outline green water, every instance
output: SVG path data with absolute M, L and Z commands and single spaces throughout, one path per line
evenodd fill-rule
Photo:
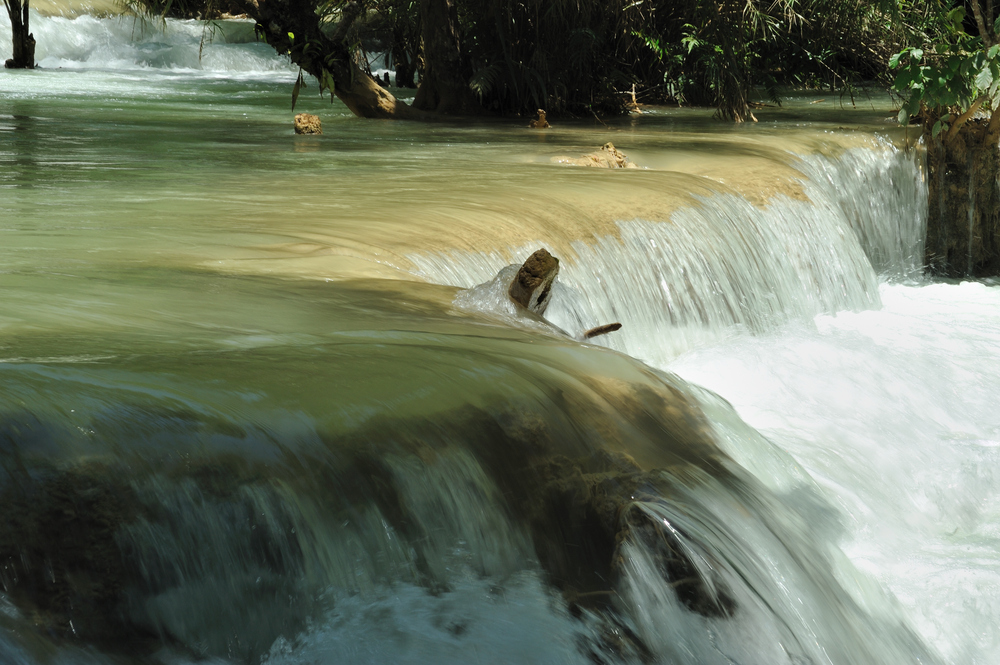
M 291 132 L 288 81 L 230 80 L 158 72 L 42 71 L 6 74 L 8 91 L 0 99 L 0 231 L 4 248 L 0 286 L 7 295 L 0 325 L 9 356 L 36 355 L 20 347 L 49 336 L 116 337 L 131 335 L 182 345 L 230 344 L 230 337 L 313 331 L 324 324 L 310 303 L 317 297 L 281 279 L 350 279 L 362 277 L 414 280 L 407 253 L 456 249 L 502 250 L 534 240 L 565 251 L 568 241 L 607 230 L 613 221 L 636 216 L 662 219 L 692 192 L 720 190 L 719 179 L 747 189 L 750 170 L 767 188 L 790 181 L 786 149 L 839 151 L 846 138 L 823 132 L 812 115 L 808 130 L 797 129 L 798 109 L 762 111 L 781 120 L 733 129 L 711 125 L 704 110 L 663 110 L 603 124 L 570 120 L 543 134 L 529 131 L 519 122 L 487 121 L 422 124 L 363 121 L 349 116 L 342 106 L 305 95 L 296 110 L 321 114 L 326 125 L 323 136 L 296 136 Z M 546 163 L 554 156 L 582 154 L 610 140 L 652 171 L 620 173 L 593 172 Z M 882 111 L 850 112 L 860 124 L 880 121 Z M 349 325 L 328 314 L 328 326 Z M 101 353 L 99 338 L 86 353 Z
M 448 119 L 426 124 L 362 120 L 306 89 L 295 110 L 322 116 L 323 136 L 294 136 L 289 94 L 296 72 L 249 38 L 245 23 L 196 56 L 202 29 L 191 22 L 139 36 L 125 22 L 84 16 L 38 23 L 40 71 L 0 73 L 0 463 L 0 488 L 20 520 L 48 510 L 28 532 L 59 543 L 3 550 L 11 538 L 1 527 L 0 661 L 110 663 L 108 652 L 163 665 L 217 657 L 229 662 L 466 662 L 482 650 L 502 662 L 579 663 L 600 651 L 612 662 L 638 662 L 636 630 L 664 662 L 781 662 L 938 662 L 894 610 L 877 616 L 842 587 L 834 536 L 808 526 L 834 508 L 799 466 L 747 427 L 724 401 L 636 360 L 662 360 L 726 337 L 878 305 L 877 276 L 866 255 L 881 241 L 855 238 L 848 204 L 869 205 L 872 188 L 891 187 L 904 200 L 920 178 L 915 165 L 895 151 L 888 99 L 845 106 L 831 94 L 794 93 L 784 107 L 761 109 L 757 124 L 720 125 L 706 109 L 654 109 L 622 119 L 556 119 L 548 132 L 529 131 L 526 119 Z M 642 567 L 654 544 L 611 532 L 594 559 L 609 568 L 612 550 L 627 560 L 610 581 L 591 569 L 564 574 L 590 542 L 569 542 L 582 527 L 526 504 L 548 477 L 576 464 L 603 479 L 602 491 L 684 524 L 685 556 L 702 563 L 698 574 L 729 589 L 742 612 L 736 619 L 689 612 L 676 600 L 668 574 Z M 551 324 L 506 312 L 489 289 L 458 303 L 460 291 L 542 244 L 564 261 Z M 798 493 L 775 494 L 723 453 L 720 441 L 742 443 Z M 643 169 L 608 171 L 559 165 L 553 158 L 586 154 L 611 141 Z M 108 545 L 120 559 L 104 573 L 116 595 L 114 633 L 90 594 Z M 572 335 L 613 319 L 626 324 L 622 336 L 584 345 Z M 94 517 L 79 506 L 107 493 L 115 510 Z M 910 250 L 916 241 L 903 219 L 884 224 Z M 807 186 L 802 156 L 833 169 Z M 537 501 L 558 503 L 573 492 L 557 486 Z M 71 591 L 45 596 L 45 573 Z M 530 542 L 552 536 L 556 553 Z M 605 599 L 577 605 L 577 592 Z M 26 595 L 24 578 L 45 601 Z

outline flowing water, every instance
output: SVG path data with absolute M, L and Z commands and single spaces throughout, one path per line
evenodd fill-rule
M 605 123 L 565 120 L 543 134 L 504 120 L 419 124 L 364 121 L 306 89 L 297 108 L 323 117 L 323 136 L 294 136 L 289 107 L 294 68 L 253 39 L 252 25 L 169 21 L 165 29 L 96 14 L 108 8 L 57 5 L 32 19 L 41 70 L 0 72 L 0 506 L 0 662 L 16 664 L 358 663 L 991 664 L 1000 661 L 1000 410 L 1000 290 L 992 283 L 934 283 L 920 276 L 925 189 L 918 160 L 891 123 L 888 100 L 795 97 L 751 126 L 719 126 L 701 110 L 663 109 Z M 506 270 L 542 245 L 562 259 L 546 320 L 516 312 L 504 296 Z M 587 152 L 610 140 L 644 168 L 616 172 L 561 166 L 552 159 Z M 582 331 L 615 320 L 623 330 L 582 343 Z M 0 52 L 10 51 L 8 25 L 0 20 Z

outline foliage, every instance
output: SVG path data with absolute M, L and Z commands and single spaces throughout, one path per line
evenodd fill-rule
M 639 101 L 716 106 L 720 117 L 733 120 L 751 119 L 750 100 L 761 91 L 775 102 L 783 85 L 845 87 L 886 72 L 889 56 L 902 45 L 900 19 L 904 16 L 913 23 L 911 31 L 922 27 L 921 0 L 455 0 L 464 79 L 484 108 L 503 114 L 533 115 L 536 109 L 580 116 L 620 114 L 628 110 L 633 91 Z M 420 2 L 416 0 L 363 0 L 364 13 L 352 30 L 352 48 L 387 53 L 403 80 L 420 71 Z M 214 3 L 244 0 L 122 0 L 158 16 L 207 14 Z M 346 0 L 306 0 L 331 27 Z M 308 44 L 293 43 L 291 48 L 306 48 Z
M 226 13 L 239 13 L 238 7 L 228 0 L 118 0 L 121 7 L 127 12 L 151 22 L 161 22 L 168 18 L 178 18 L 189 19 L 193 18 L 208 19 L 215 19 Z
M 635 3 L 644 17 L 636 34 L 654 61 L 653 67 L 640 63 L 632 70 L 646 73 L 641 82 L 680 103 L 717 106 L 719 117 L 737 120 L 752 118 L 748 108 L 751 97 L 761 88 L 771 100 L 778 101 L 780 85 L 843 87 L 859 79 L 873 79 L 886 69 L 887 61 L 899 39 L 895 20 L 898 10 L 893 0 L 694 0 L 671 2 L 648 0 Z
M 468 0 L 459 5 L 462 44 L 468 54 L 473 89 L 486 107 L 502 112 L 533 114 L 535 109 L 544 108 L 554 113 L 591 114 L 614 114 L 624 111 L 624 99 L 618 91 L 629 88 L 633 80 L 627 67 L 627 54 L 634 40 L 628 29 L 635 16 L 629 9 L 630 0 Z
M 417 0 L 371 0 L 368 5 L 369 11 L 358 29 L 359 41 L 362 46 L 386 54 L 385 66 L 389 66 L 390 62 L 395 66 L 397 79 L 408 79 L 405 84 L 400 80 L 396 81 L 398 85 L 409 87 L 412 83 L 413 76 L 420 53 L 420 20 Z
M 969 12 L 964 2 L 936 2 L 924 14 L 918 43 L 904 49 L 891 58 L 890 67 L 896 71 L 893 88 L 905 97 L 899 115 L 899 122 L 906 125 L 912 117 L 918 117 L 928 125 L 933 139 L 945 132 L 947 138 L 954 137 L 962 126 L 980 110 L 992 109 L 995 116 L 997 94 L 1000 83 L 1000 47 L 997 43 L 997 33 L 1000 28 L 1000 16 L 992 17 L 992 1 L 984 14 L 977 0 L 969 0 Z M 970 22 L 974 27 L 975 32 L 969 32 Z

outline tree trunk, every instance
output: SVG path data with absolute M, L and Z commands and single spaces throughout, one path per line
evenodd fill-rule
M 425 114 L 399 101 L 357 66 L 345 42 L 349 28 L 362 11 L 357 2 L 351 1 L 344 7 L 341 23 L 333 35 L 328 38 L 321 29 L 320 19 L 315 10 L 315 3 L 308 0 L 243 0 L 244 9 L 256 22 L 267 43 L 280 53 L 288 53 L 292 61 L 325 85 L 332 83 L 332 92 L 356 115 L 367 118 L 424 118 Z
M 406 61 L 396 61 L 395 68 L 395 83 L 397 87 L 410 88 L 416 88 L 414 81 L 414 68 L 410 62 Z
M 20 0 L 4 0 L 11 24 L 13 48 L 13 57 L 5 61 L 5 67 L 10 69 L 21 68 L 33 69 L 35 65 L 34 57 L 36 42 L 29 30 L 29 0 L 24 0 L 23 6 Z
M 925 252 L 925 264 L 928 272 L 935 275 L 954 278 L 1000 276 L 1000 147 L 999 116 L 991 122 L 984 119 L 972 119 L 953 132 L 943 133 L 936 138 L 931 137 L 931 129 L 936 118 L 927 117 L 924 124 L 924 135 L 927 152 L 929 199 Z
M 414 102 L 414 108 L 445 114 L 471 114 L 480 112 L 481 108 L 468 84 L 468 77 L 461 54 L 458 32 L 457 12 L 454 0 L 421 0 L 420 8 L 422 23 L 422 45 L 424 65 L 423 75 Z
M 413 80 L 416 58 L 411 55 L 407 46 L 407 41 L 404 36 L 401 29 L 397 27 L 393 32 L 392 56 L 395 67 L 395 83 L 397 87 L 416 88 Z

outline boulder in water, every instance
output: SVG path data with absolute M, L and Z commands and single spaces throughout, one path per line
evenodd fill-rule
M 81 636 L 100 642 L 134 638 L 139 633 L 131 627 L 124 627 L 117 618 L 123 592 L 128 583 L 128 574 L 114 535 L 122 524 L 136 518 L 138 512 L 133 491 L 120 473 L 112 473 L 102 464 L 84 462 L 67 469 L 52 468 L 34 469 L 31 478 L 21 478 L 6 484 L 0 496 L 7 513 L 0 529 L 0 579 L 8 596 L 32 622 L 48 633 L 68 637 Z
M 587 653 L 612 655 L 619 662 L 645 662 L 643 641 L 631 633 L 617 595 L 628 581 L 630 552 L 640 547 L 686 609 L 710 617 L 730 616 L 736 605 L 724 582 L 688 556 L 679 527 L 665 530 L 642 506 L 671 500 L 674 482 L 704 476 L 728 478 L 706 421 L 695 403 L 651 373 L 629 381 L 592 378 L 536 386 L 541 391 L 528 397 L 503 397 L 427 415 L 378 418 L 346 432 L 323 434 L 315 456 L 281 455 L 258 459 L 210 449 L 191 455 L 169 451 L 136 465 L 130 458 L 48 461 L 35 451 L 26 418 L 0 420 L 0 504 L 9 510 L 0 525 L 0 574 L 4 595 L 39 632 L 139 654 L 156 652 L 164 641 L 206 658 L 223 657 L 239 662 L 260 662 L 280 635 L 297 635 L 324 606 L 315 599 L 329 586 L 350 592 L 384 579 L 419 585 L 433 593 L 448 589 L 453 543 L 466 542 L 467 564 L 480 575 L 503 577 L 524 568 L 535 557 L 574 614 L 602 615 L 601 633 L 580 647 Z M 130 411 L 115 429 L 121 449 L 130 451 L 155 424 Z M 243 435 L 241 422 L 190 416 L 193 429 L 211 439 Z M 34 430 L 58 432 L 39 420 Z
M 294 116 L 294 129 L 296 134 L 323 134 L 322 130 L 321 121 L 319 117 L 311 114 L 301 113 Z

